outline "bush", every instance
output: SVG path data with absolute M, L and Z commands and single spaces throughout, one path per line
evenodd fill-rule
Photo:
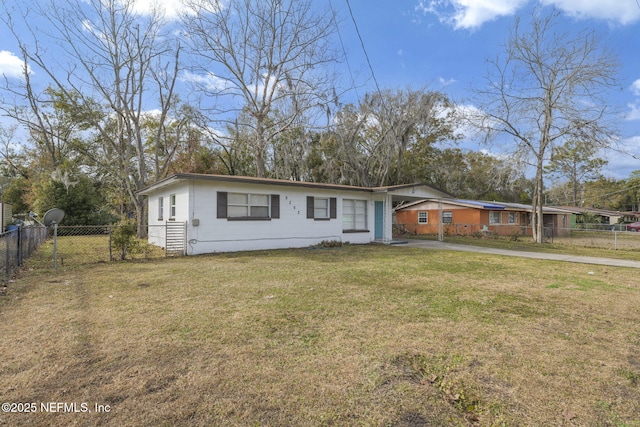
M 338 240 L 324 240 L 319 243 L 315 245 L 310 246 L 310 248 L 315 249 L 335 248 L 339 248 L 343 246 L 342 242 Z
M 120 260 L 125 260 L 128 253 L 137 251 L 140 247 L 140 242 L 137 238 L 137 225 L 135 221 L 129 219 L 120 221 L 113 229 L 111 236 L 111 245 L 120 255 Z

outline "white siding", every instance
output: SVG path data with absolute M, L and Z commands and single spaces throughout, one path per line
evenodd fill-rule
M 164 197 L 165 218 L 169 210 L 169 194 L 176 194 L 176 221 L 187 221 L 188 254 L 197 254 L 234 251 L 304 247 L 319 243 L 324 240 L 348 242 L 357 244 L 368 243 L 374 240 L 374 200 L 384 201 L 384 195 L 371 193 L 364 191 L 341 191 L 266 184 L 260 185 L 245 183 L 230 183 L 199 181 L 186 182 L 160 189 L 149 195 L 149 221 L 150 227 L 149 242 L 164 247 L 164 236 L 152 235 L 153 225 L 166 223 L 157 219 L 159 196 Z M 225 218 L 217 218 L 217 191 L 273 195 L 279 195 L 280 217 L 267 220 L 233 220 Z M 343 233 L 342 212 L 342 201 L 344 199 L 367 200 L 367 232 Z M 336 198 L 336 219 L 315 220 L 307 218 L 307 196 Z M 198 225 L 194 226 L 194 219 Z
M 174 185 L 163 188 L 148 196 L 148 223 L 149 227 L 148 238 L 149 243 L 165 248 L 165 230 L 164 226 L 169 220 L 180 221 L 187 221 L 189 210 L 189 185 L 185 183 L 180 185 Z M 170 220 L 170 197 L 173 193 L 176 197 L 176 214 L 174 218 Z M 158 218 L 159 206 L 159 197 L 163 197 L 163 219 Z

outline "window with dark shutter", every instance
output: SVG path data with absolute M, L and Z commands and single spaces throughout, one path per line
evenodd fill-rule
M 328 220 L 337 218 L 337 199 L 333 198 L 319 197 L 307 196 L 307 218 L 319 220 Z

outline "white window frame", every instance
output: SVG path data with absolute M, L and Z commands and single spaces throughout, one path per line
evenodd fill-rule
M 163 220 L 164 216 L 164 197 L 160 196 L 158 199 L 158 220 Z
M 428 224 L 428 212 L 426 211 L 419 211 L 418 214 L 418 224 Z
M 169 201 L 170 219 L 174 219 L 176 215 L 176 195 L 174 194 L 170 194 L 169 199 Z
M 442 214 L 442 223 L 445 224 L 452 224 L 453 222 L 453 212 L 451 211 L 443 211 Z
M 270 218 L 271 206 L 271 198 L 270 194 L 246 193 L 228 193 L 227 212 L 227 218 Z M 257 214 L 258 212 L 266 209 L 266 215 Z M 245 198 L 244 202 L 239 201 L 237 195 Z M 244 214 L 238 214 L 233 211 L 244 210 Z M 266 199 L 266 204 L 260 201 L 260 199 Z
M 501 216 L 502 212 L 500 211 L 489 211 L 489 224 L 492 225 L 501 224 Z M 495 217 L 497 214 L 497 222 Z
M 343 231 L 368 231 L 368 205 L 367 200 L 353 199 L 343 199 L 342 219 Z
M 517 224 L 518 222 L 518 217 L 517 212 L 508 212 L 508 223 L 511 224 Z
M 313 201 L 314 203 L 314 214 L 313 219 L 330 219 L 330 198 L 318 197 L 314 197 Z

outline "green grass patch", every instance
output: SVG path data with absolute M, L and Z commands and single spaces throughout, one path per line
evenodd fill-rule
M 110 406 L 110 413 L 1 414 L 6 425 L 138 425 L 319 426 L 342 425 L 377 426 L 438 425 L 457 426 L 638 425 L 640 412 L 638 312 L 640 290 L 635 269 L 620 268 L 400 247 L 346 245 L 340 248 L 266 251 L 86 264 L 57 270 L 37 268 L 49 255 L 46 248 L 36 255 L 0 302 L 0 347 L 0 394 L 9 402 L 86 402 Z

